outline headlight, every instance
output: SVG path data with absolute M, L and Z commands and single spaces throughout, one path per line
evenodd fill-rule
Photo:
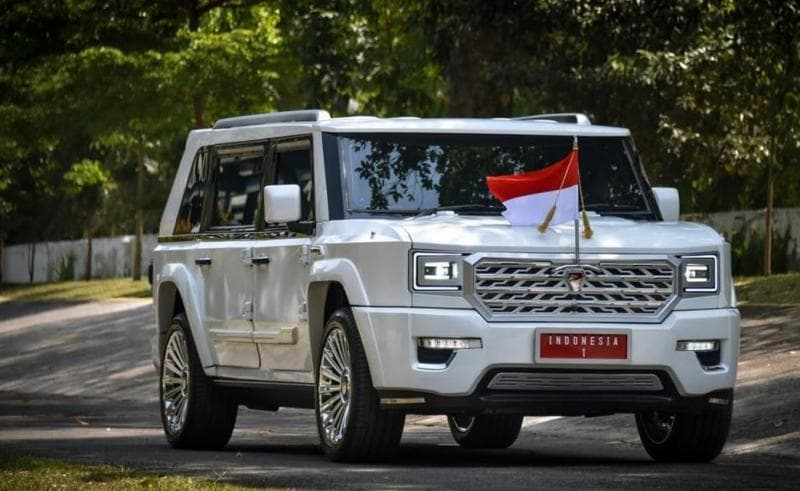
M 700 256 L 686 256 L 682 257 L 681 267 L 682 279 L 682 291 L 689 293 L 713 293 L 718 291 L 718 283 L 717 278 L 718 274 L 717 259 L 716 255 L 704 255 Z
M 430 253 L 414 253 L 412 257 L 413 267 L 413 286 L 414 290 L 460 290 L 462 283 L 462 267 L 463 263 L 460 255 L 454 254 Z

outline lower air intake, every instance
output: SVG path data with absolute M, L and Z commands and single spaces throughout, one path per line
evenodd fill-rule
M 541 373 L 505 372 L 495 375 L 487 387 L 493 390 L 518 391 L 663 391 L 663 386 L 658 376 L 654 374 L 606 373 Z

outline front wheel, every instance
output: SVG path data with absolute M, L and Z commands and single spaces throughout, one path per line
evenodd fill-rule
M 636 414 L 636 424 L 643 445 L 650 456 L 657 461 L 674 462 L 709 462 L 718 456 L 726 441 L 730 428 L 732 413 L 732 403 L 722 409 L 710 408 L 698 414 L 684 413 L 668 413 L 656 411 Z
M 385 411 L 380 408 L 378 396 L 372 384 L 366 357 L 351 311 L 345 308 L 335 311 L 327 321 L 318 366 L 315 407 L 318 428 L 323 451 L 334 461 L 380 460 L 393 453 L 399 444 L 402 434 L 405 418 L 403 413 Z
M 461 447 L 470 448 L 507 448 L 515 442 L 520 432 L 523 419 L 523 415 L 486 414 L 477 416 L 459 415 L 448 415 L 448 422 L 452 436 Z

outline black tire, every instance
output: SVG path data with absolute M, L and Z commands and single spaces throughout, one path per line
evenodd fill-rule
M 201 365 L 188 323 L 184 315 L 179 313 L 174 319 L 166 335 L 166 341 L 162 356 L 159 381 L 160 407 L 161 418 L 167 440 L 172 447 L 184 449 L 219 449 L 224 447 L 230 439 L 237 417 L 238 405 L 226 397 L 226 393 L 214 384 L 205 374 Z M 186 375 L 186 403 L 185 416 L 182 423 L 169 424 L 167 409 L 168 404 L 165 400 L 165 380 L 167 369 L 166 362 L 170 339 L 174 336 L 179 340 L 179 333 L 186 342 L 188 365 Z
M 455 415 L 448 415 L 448 422 L 452 436 L 459 446 L 466 448 L 492 448 L 497 449 L 509 447 L 515 442 L 520 432 L 523 419 L 523 415 L 489 414 L 475 416 Z
M 358 333 L 355 321 L 349 308 L 343 308 L 334 312 L 327 321 L 317 362 L 317 374 L 315 384 L 315 412 L 322 450 L 332 461 L 374 461 L 386 459 L 396 451 L 402 435 L 405 419 L 405 413 L 386 411 L 380 408 L 378 395 L 373 386 L 364 349 Z M 323 378 L 329 389 L 332 382 L 322 376 L 323 356 L 327 342 L 334 332 L 340 341 L 342 331 L 346 337 L 347 348 L 345 358 L 349 358 L 347 390 L 346 394 L 340 390 L 343 382 L 339 382 L 339 395 L 349 401 L 349 411 L 345 412 L 343 431 L 337 436 L 327 436 L 321 412 L 321 398 L 332 392 L 323 393 L 320 388 Z
M 681 413 L 666 413 L 653 412 L 636 414 L 636 424 L 644 448 L 654 460 L 662 462 L 709 462 L 718 456 L 723 448 L 729 432 L 732 415 L 732 403 L 724 408 L 710 408 L 699 414 Z

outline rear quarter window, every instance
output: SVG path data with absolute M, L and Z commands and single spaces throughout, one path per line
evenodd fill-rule
M 185 189 L 177 217 L 174 229 L 174 234 L 179 235 L 184 234 L 199 233 L 202 222 L 202 214 L 205 195 L 206 182 L 208 177 L 208 159 L 206 150 L 201 150 L 196 154 L 190 170 Z

